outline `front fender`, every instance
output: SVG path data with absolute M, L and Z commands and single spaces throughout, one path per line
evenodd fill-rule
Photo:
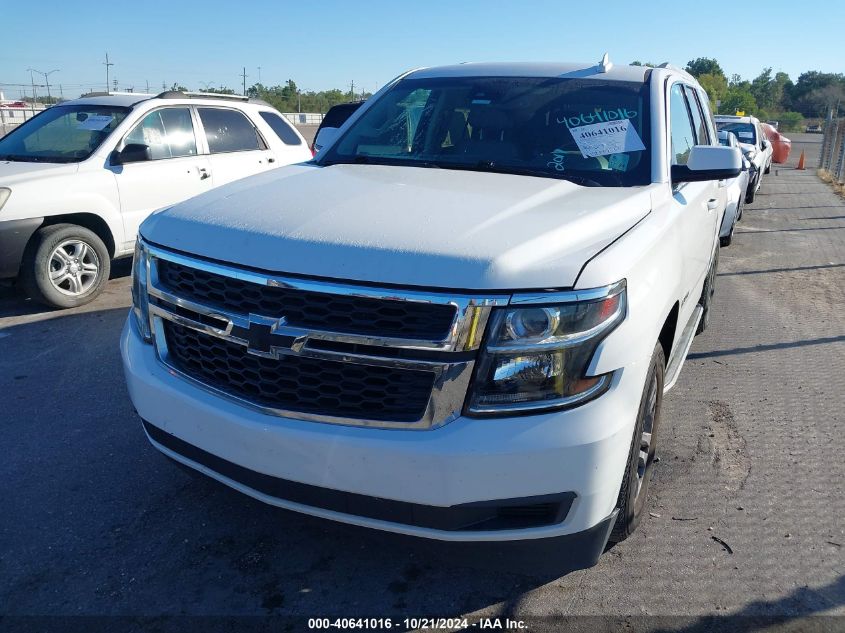
M 588 370 L 588 375 L 598 375 L 640 363 L 648 363 L 665 321 L 675 304 L 682 297 L 683 277 L 682 240 L 669 203 L 657 207 L 641 222 L 586 265 L 578 280 L 578 288 L 600 287 L 622 278 L 626 278 L 628 306 L 626 318 L 599 346 Z

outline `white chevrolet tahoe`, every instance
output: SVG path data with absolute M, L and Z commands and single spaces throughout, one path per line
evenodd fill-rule
M 724 180 L 740 174 L 742 154 L 735 148 L 720 146 L 706 96 L 693 77 L 678 69 L 613 66 L 605 60 L 597 66 L 565 64 L 464 64 L 409 72 L 390 83 L 356 112 L 312 161 L 239 181 L 151 216 L 141 227 L 134 268 L 134 305 L 122 334 L 121 347 L 129 393 L 151 443 L 167 456 L 267 503 L 339 521 L 440 540 L 565 544 L 577 567 L 594 564 L 609 539 L 622 540 L 635 528 L 643 510 L 658 437 L 662 396 L 676 381 L 695 332 L 706 325 L 717 263 L 718 233 L 725 202 Z
M 135 94 L 88 96 L 49 108 L 0 139 L 0 279 L 19 279 L 30 296 L 53 307 L 74 307 L 94 300 L 109 277 L 110 259 L 132 254 L 139 224 L 154 210 L 177 203 L 226 183 L 276 167 L 310 159 L 312 155 L 301 135 L 272 106 L 233 95 L 168 92 L 156 96 Z

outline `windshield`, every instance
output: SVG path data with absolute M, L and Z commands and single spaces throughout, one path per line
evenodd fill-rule
M 583 79 L 504 77 L 413 78 L 399 82 L 369 108 L 330 149 L 316 161 L 325 166 L 341 163 L 383 164 L 498 172 L 566 179 L 587 186 L 630 186 L 650 183 L 649 109 L 646 83 Z
M 85 159 L 93 153 L 128 114 L 131 108 L 102 105 L 75 105 L 63 106 L 59 105 L 50 108 L 22 124 L 0 139 L 0 160 L 9 160 L 31 162 L 77 162 Z
M 717 126 L 720 131 L 725 131 L 732 132 L 737 136 L 739 143 L 752 144 L 756 144 L 756 134 L 755 127 L 752 123 L 742 122 L 717 122 Z

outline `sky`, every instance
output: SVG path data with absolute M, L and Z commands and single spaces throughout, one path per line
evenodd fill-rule
M 247 87 L 258 81 L 271 86 L 293 79 L 302 90 L 345 89 L 354 81 L 356 90 L 372 91 L 409 68 L 469 61 L 570 61 L 597 62 L 606 51 L 616 64 L 637 60 L 682 66 L 696 57 L 715 57 L 729 76 L 736 73 L 750 80 L 767 67 L 788 73 L 794 81 L 803 71 L 845 72 L 845 2 L 820 2 L 811 10 L 796 9 L 796 2 L 722 2 L 582 0 L 578 2 L 469 0 L 407 2 L 379 0 L 301 2 L 252 0 L 187 2 L 148 0 L 144 2 L 84 3 L 43 0 L 5 3 L 0 18 L 0 85 L 8 98 L 20 97 L 21 87 L 8 84 L 30 84 L 30 68 L 49 73 L 50 91 L 70 97 L 105 86 L 105 54 L 109 53 L 111 78 L 118 77 L 120 89 L 157 90 L 176 81 L 192 89 L 227 86 L 240 92 L 245 67 Z M 44 84 L 44 76 L 34 75 L 36 84 Z

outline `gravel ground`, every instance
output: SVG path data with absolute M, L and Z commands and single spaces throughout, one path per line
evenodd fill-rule
M 125 391 L 116 342 L 129 305 L 128 264 L 120 262 L 104 296 L 77 311 L 46 312 L 9 290 L 0 291 L 0 439 L 5 451 L 0 466 L 5 513 L 0 523 L 0 615 L 102 616 L 257 615 L 417 616 L 508 615 L 551 627 L 557 616 L 608 616 L 622 620 L 573 619 L 568 623 L 589 630 L 616 627 L 713 631 L 713 615 L 778 616 L 787 623 L 804 615 L 845 615 L 845 504 L 841 492 L 845 471 L 843 421 L 845 406 L 845 205 L 813 173 L 775 166 L 754 204 L 747 207 L 732 246 L 723 250 L 711 328 L 696 340 L 678 384 L 665 401 L 660 453 L 647 517 L 634 537 L 607 552 L 595 568 L 565 575 L 492 569 L 481 560 L 455 560 L 415 541 L 335 524 L 268 507 L 214 482 L 185 474 L 147 444 Z M 821 136 L 794 135 L 792 166 L 803 147 L 814 167 Z M 814 619 L 814 624 L 840 631 L 845 619 Z M 161 620 L 128 620 L 142 630 Z M 6 619 L 20 629 L 28 620 Z

